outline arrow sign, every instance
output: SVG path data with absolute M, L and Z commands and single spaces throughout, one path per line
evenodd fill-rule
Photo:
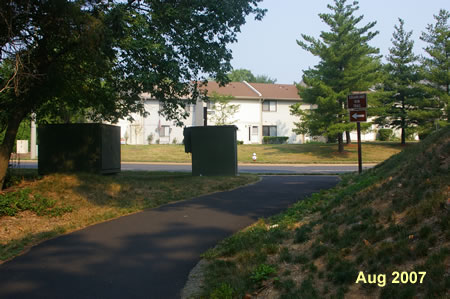
M 367 120 L 367 112 L 364 110 L 360 111 L 350 111 L 350 122 L 366 122 Z

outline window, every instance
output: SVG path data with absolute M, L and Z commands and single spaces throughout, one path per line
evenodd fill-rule
M 264 101 L 262 105 L 263 105 L 263 111 L 274 112 L 278 111 L 277 110 L 277 101 L 273 100 L 268 100 Z
M 169 137 L 170 135 L 170 126 L 164 125 L 159 128 L 159 136 L 162 137 Z
M 263 126 L 263 136 L 277 136 L 277 126 Z
M 258 126 L 252 126 L 252 135 L 258 135 Z

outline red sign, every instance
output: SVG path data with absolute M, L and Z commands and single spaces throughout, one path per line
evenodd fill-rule
M 348 109 L 351 110 L 364 110 L 368 107 L 367 106 L 366 94 L 353 94 L 348 96 Z
M 367 111 L 365 110 L 359 110 L 361 111 L 353 110 L 355 111 L 350 111 L 350 122 L 366 122 L 367 120 Z

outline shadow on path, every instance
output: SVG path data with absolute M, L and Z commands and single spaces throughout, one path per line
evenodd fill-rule
M 231 191 L 207 195 L 190 200 L 171 204 L 89 227 L 83 230 L 45 242 L 33 248 L 28 253 L 0 266 L 0 298 L 178 298 L 190 271 L 199 260 L 199 255 L 222 239 L 254 222 L 259 218 L 275 214 L 283 210 L 298 200 L 321 189 L 333 187 L 339 180 L 333 176 L 266 176 L 258 183 Z

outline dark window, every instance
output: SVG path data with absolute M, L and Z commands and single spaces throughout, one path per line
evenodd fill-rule
M 263 111 L 274 112 L 278 111 L 277 110 L 277 101 L 273 100 L 268 100 L 264 101 L 262 105 L 263 105 Z
M 263 136 L 277 136 L 277 127 L 275 126 L 263 126 Z
M 159 129 L 159 136 L 162 137 L 169 137 L 170 135 L 170 127 L 168 126 L 161 126 Z

